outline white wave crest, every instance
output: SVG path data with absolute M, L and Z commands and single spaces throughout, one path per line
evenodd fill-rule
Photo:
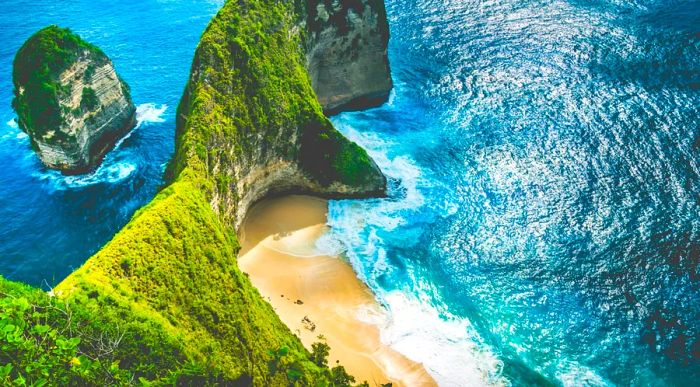
M 140 127 L 143 123 L 160 123 L 165 122 L 164 114 L 168 108 L 167 104 L 162 104 L 159 106 L 154 103 L 144 103 L 137 106 L 136 111 L 136 117 L 137 123 L 136 128 Z
M 406 295 L 402 292 L 392 291 L 381 296 L 389 311 L 389 318 L 386 324 L 381 330 L 382 341 L 416 362 L 422 363 L 440 386 L 460 386 L 507 385 L 508 383 L 501 375 L 503 364 L 489 348 L 475 342 L 473 338 L 478 336 L 468 320 L 456 317 L 444 312 L 440 312 L 428 303 Z
M 103 164 L 98 169 L 91 173 L 83 175 L 65 176 L 57 171 L 47 171 L 38 173 L 35 175 L 40 180 L 47 181 L 53 190 L 62 190 L 80 188 L 102 183 L 114 184 L 122 181 L 130 177 L 136 170 L 136 165 L 126 161 L 107 165 Z
M 343 134 L 351 140 L 361 145 L 369 154 L 387 177 L 400 181 L 400 187 L 401 193 L 390 193 L 390 196 L 400 196 L 399 200 L 383 200 L 379 201 L 373 200 L 357 202 L 353 204 L 354 208 L 363 207 L 364 211 L 351 211 L 363 218 L 367 224 L 380 227 L 385 230 L 391 231 L 405 223 L 405 217 L 399 214 L 403 211 L 410 211 L 418 209 L 425 204 L 425 200 L 419 188 L 432 185 L 430 180 L 424 178 L 422 171 L 408 156 L 401 155 L 391 158 L 386 150 L 395 145 L 375 135 L 360 132 L 340 124 Z
M 18 128 L 18 126 L 17 122 L 15 118 L 11 118 L 7 123 L 7 125 L 11 128 Z
M 144 103 L 136 107 L 136 120 L 137 122 L 134 128 L 128 133 L 116 142 L 114 149 L 118 149 L 132 134 L 144 124 L 151 123 L 162 123 L 166 120 L 162 117 L 168 107 L 167 105 L 163 104 L 158 107 L 153 103 Z

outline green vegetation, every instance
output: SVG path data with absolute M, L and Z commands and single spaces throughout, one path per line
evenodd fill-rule
M 13 106 L 18 115 L 20 127 L 33 137 L 41 137 L 48 132 L 56 129 L 63 124 L 62 111 L 59 102 L 59 97 L 70 91 L 64 90 L 59 81 L 58 76 L 80 57 L 86 55 L 100 64 L 109 60 L 100 49 L 84 41 L 80 37 L 69 30 L 53 25 L 40 30 L 28 39 L 18 52 L 13 63 L 13 73 L 14 93 Z M 50 141 L 58 142 L 67 141 L 63 133 L 57 131 Z
M 367 179 L 373 176 L 370 166 L 372 162 L 366 151 L 354 143 L 347 140 L 336 130 L 327 122 L 309 123 L 302 137 L 302 150 L 300 156 L 300 162 L 307 170 L 315 169 L 315 176 L 322 184 L 329 184 L 335 181 L 339 181 L 352 186 L 359 186 L 367 184 Z
M 101 105 L 95 91 L 89 87 L 84 87 L 82 93 L 81 102 L 80 104 L 81 108 L 85 109 L 89 111 L 93 111 Z
M 115 362 L 110 353 L 119 343 L 118 338 L 108 338 L 88 328 L 88 316 L 75 312 L 61 300 L 48 295 L 36 289 L 0 279 L 0 349 L 0 384 L 31 385 L 67 385 L 87 382 L 93 384 L 105 384 L 128 381 L 132 377 L 131 373 L 119 367 L 119 362 Z
M 326 343 L 325 338 L 322 334 L 318 336 L 319 342 L 313 343 L 312 346 L 311 359 L 316 365 L 325 367 L 329 364 L 327 359 L 330 351 L 330 346 Z
M 49 375 L 52 381 L 92 385 L 128 384 L 132 381 L 151 382 L 158 385 L 176 383 L 223 384 L 348 386 L 336 383 L 338 372 L 316 364 L 298 340 L 280 320 L 236 266 L 237 244 L 231 230 L 220 222 L 197 188 L 187 183 L 177 182 L 163 191 L 146 207 L 99 253 L 55 289 L 56 298 L 23 285 L 0 280 L 0 331 L 7 335 L 0 337 L 0 374 L 8 380 L 24 380 L 29 383 L 39 383 Z
M 86 69 L 84 75 L 84 81 L 87 83 L 91 82 L 92 78 L 93 77 L 96 70 L 96 66 L 94 64 L 90 64 Z
M 235 163 L 251 158 L 251 150 L 270 153 L 274 157 L 299 163 L 310 176 L 322 184 L 341 183 L 357 187 L 380 176 L 365 151 L 339 134 L 322 114 L 304 67 L 301 32 L 295 34 L 297 22 L 305 17 L 303 1 L 250 0 L 245 2 L 229 1 L 208 26 L 197 49 L 191 77 L 178 110 L 176 153 L 167 173 L 169 185 L 141 210 L 104 248 L 54 289 L 56 297 L 0 279 L 0 291 L 4 292 L 0 306 L 0 374 L 5 382 L 105 385 L 208 384 L 288 386 L 348 386 L 355 382 L 342 366 L 327 368 L 328 345 L 318 342 L 310 354 L 282 322 L 237 266 L 238 243 L 231 220 L 236 208 L 211 209 L 212 196 L 235 203 Z M 20 51 L 15 62 L 16 108 L 25 128 L 42 131 L 50 127 L 54 106 L 38 106 L 22 96 L 36 94 L 19 92 L 19 85 L 47 88 L 45 95 L 56 101 L 55 81 L 49 77 L 74 58 L 76 46 L 90 48 L 67 30 L 50 27 L 34 36 Z M 85 109 L 94 106 L 94 93 L 85 88 L 82 93 Z M 34 57 L 38 63 L 53 63 L 54 68 L 37 68 L 24 60 Z
M 301 384 L 310 384 L 323 377 L 324 372 L 309 360 L 307 352 L 262 299 L 236 265 L 238 246 L 232 231 L 220 222 L 198 189 L 187 182 L 177 182 L 164 190 L 147 206 L 138 212 L 130 223 L 107 245 L 80 269 L 59 285 L 56 291 L 70 303 L 92 315 L 99 315 L 103 326 L 118 326 L 126 347 L 118 349 L 118 359 L 129 359 L 128 368 L 149 379 L 163 378 L 186 364 L 199 375 L 215 381 L 252 381 L 256 384 L 288 385 L 287 374 L 268 373 L 269 350 L 286 347 L 284 361 L 304 371 Z
M 354 187 L 367 187 L 383 178 L 364 150 L 341 135 L 324 115 L 314 92 L 305 66 L 304 33 L 296 27 L 306 18 L 305 1 L 250 0 L 243 3 L 230 0 L 208 26 L 195 53 L 191 76 L 178 109 L 178 130 L 175 156 L 168 170 L 169 181 L 180 175 L 212 176 L 204 187 L 208 198 L 217 196 L 221 202 L 236 204 L 237 198 L 243 195 L 235 184 L 220 184 L 235 181 L 236 177 L 230 175 L 242 161 L 251 162 L 251 149 L 262 149 L 261 159 L 272 155 L 276 158 L 299 164 L 309 177 L 325 186 L 337 183 Z M 225 221 L 230 222 L 237 209 L 221 206 L 219 210 Z
M 335 386 L 349 386 L 355 383 L 355 378 L 347 373 L 344 367 L 340 365 L 338 365 L 331 370 L 331 383 Z

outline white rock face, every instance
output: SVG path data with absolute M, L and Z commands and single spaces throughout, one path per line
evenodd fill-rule
M 86 53 L 59 76 L 61 86 L 70 92 L 60 93 L 59 101 L 62 111 L 62 125 L 56 129 L 32 140 L 43 163 L 50 168 L 58 169 L 67 174 L 83 173 L 95 167 L 120 138 L 133 128 L 135 123 L 135 107 L 129 95 L 127 86 L 119 79 L 111 62 L 106 58 L 96 61 Z M 88 105 L 84 99 L 85 89 L 93 90 L 96 103 Z M 51 141 L 58 132 L 62 132 L 70 140 L 64 141 Z
M 334 114 L 340 111 L 361 109 L 378 105 L 386 101 L 392 86 L 387 51 L 389 32 L 383 0 L 334 0 L 328 5 L 322 1 L 309 1 L 307 25 L 308 36 L 307 45 L 307 66 L 313 86 L 320 102 L 327 114 Z

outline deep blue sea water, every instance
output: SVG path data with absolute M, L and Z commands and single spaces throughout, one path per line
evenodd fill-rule
M 700 2 L 684 0 L 583 1 L 579 0 L 386 0 L 391 27 L 390 59 L 396 87 L 389 102 L 381 108 L 339 115 L 332 120 L 343 133 L 366 147 L 392 181 L 389 199 L 331 202 L 329 218 L 333 231 L 322 241 L 327 249 L 342 250 L 389 311 L 391 317 L 381 322 L 383 339 L 425 365 L 443 386 L 467 386 L 501 382 L 527 386 L 545 380 L 564 385 L 698 386 L 700 374 Z M 43 169 L 19 130 L 6 124 L 0 131 L 0 275 L 45 287 L 57 283 L 107 241 L 156 191 L 173 148 L 174 111 L 183 88 L 197 38 L 220 3 L 203 1 L 103 1 L 39 2 L 5 1 L 0 24 L 0 120 L 11 123 L 11 61 L 18 46 L 35 30 L 51 22 L 67 26 L 103 48 L 132 89 L 136 103 L 141 105 L 141 126 L 109 157 L 96 175 L 68 179 Z
M 0 274 L 8 278 L 46 287 L 55 285 L 97 251 L 129 220 L 133 213 L 153 197 L 162 181 L 163 170 L 174 149 L 175 111 L 188 77 L 193 53 L 202 31 L 223 2 L 219 1 L 185 1 L 165 0 L 119 1 L 74 0 L 68 1 L 0 0 L 3 13 L 0 17 L 0 150 Z M 139 127 L 115 150 L 108 154 L 101 168 L 93 174 L 79 177 L 63 177 L 58 172 L 46 170 L 30 148 L 29 139 L 12 123 L 15 116 L 10 105 L 12 97 L 12 62 L 16 52 L 27 38 L 39 29 L 51 24 L 70 28 L 86 40 L 99 46 L 112 60 L 118 73 L 130 85 L 134 101 L 138 106 Z

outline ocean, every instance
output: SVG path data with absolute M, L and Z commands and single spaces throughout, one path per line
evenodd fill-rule
M 388 103 L 379 108 L 337 115 L 331 121 L 346 135 L 366 148 L 390 179 L 390 195 L 387 199 L 332 201 L 329 207 L 330 232 L 319 244 L 329 252 L 343 252 L 389 313 L 382 325 L 382 340 L 425 366 L 442 386 L 468 386 L 492 384 L 590 386 L 691 386 L 700 378 L 700 2 L 684 0 L 583 1 L 579 0 L 386 0 L 392 37 L 389 52 L 395 87 Z M 46 288 L 56 284 L 101 247 L 158 191 L 164 167 L 173 152 L 175 111 L 199 36 L 221 1 L 106 1 L 38 2 L 22 1 L 4 2 L 0 30 L 0 106 L 0 176 L 0 275 Z M 11 67 L 15 51 L 32 32 L 50 23 L 68 27 L 105 50 L 130 86 L 139 111 L 139 125 L 94 174 L 70 178 L 44 169 L 13 121 Z

